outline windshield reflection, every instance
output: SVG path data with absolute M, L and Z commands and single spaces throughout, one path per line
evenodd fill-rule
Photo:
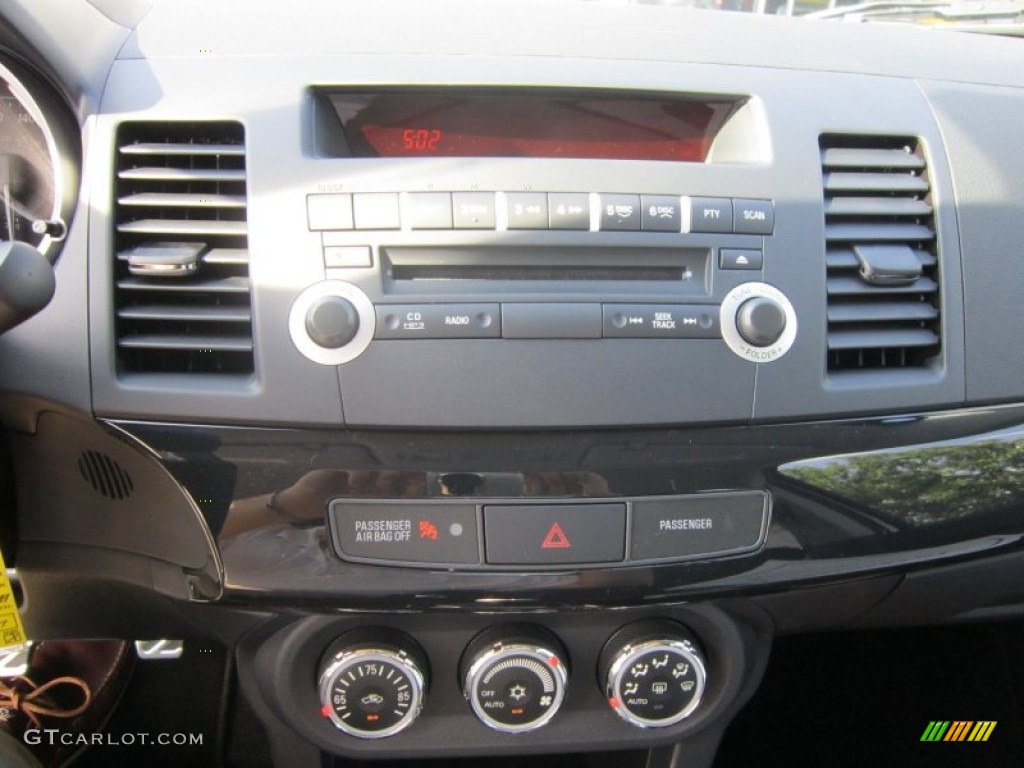
M 779 474 L 835 496 L 900 528 L 928 526 L 961 521 L 980 515 L 1024 509 L 1024 434 L 1017 432 L 989 441 L 961 444 L 951 443 L 869 454 L 846 456 L 787 464 L 779 468 Z

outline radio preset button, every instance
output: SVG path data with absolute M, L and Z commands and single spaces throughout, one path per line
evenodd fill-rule
M 721 269 L 734 270 L 750 270 L 759 271 L 763 266 L 763 254 L 761 250 L 757 249 L 744 249 L 722 248 L 720 251 L 719 265 Z
M 452 194 L 453 212 L 454 229 L 494 229 L 496 225 L 495 204 L 495 195 L 490 192 L 456 192 Z
M 642 230 L 647 231 L 680 233 L 682 221 L 681 208 L 681 200 L 679 196 L 643 195 L 641 199 L 642 215 Z
M 354 219 L 356 229 L 363 230 L 388 230 L 400 228 L 399 198 L 397 193 L 358 193 L 353 196 Z
M 450 193 L 443 192 L 439 193 L 409 193 L 408 198 L 408 204 L 409 224 L 412 229 L 451 229 L 453 225 L 452 197 Z
M 691 202 L 691 231 L 697 233 L 731 233 L 733 229 L 733 208 L 731 199 L 724 198 L 692 197 Z
M 769 235 L 773 234 L 774 224 L 774 208 L 773 201 L 769 200 L 733 199 L 734 214 L 733 229 L 734 233 Z
M 546 193 L 506 193 L 508 229 L 548 229 L 548 199 Z
M 336 230 L 353 230 L 353 221 L 352 198 L 351 194 L 309 194 L 307 198 L 308 229 L 315 231 Z
M 616 194 L 600 194 L 601 212 L 600 227 L 601 231 L 640 231 L 642 226 L 641 205 L 641 199 L 639 195 Z
M 718 306 L 709 305 L 604 304 L 603 309 L 603 336 L 609 338 L 720 338 Z
M 376 305 L 376 339 L 450 339 L 501 338 L 501 318 L 499 304 L 428 304 L 406 305 Z
M 590 230 L 590 199 L 588 193 L 548 193 L 549 225 L 552 230 Z

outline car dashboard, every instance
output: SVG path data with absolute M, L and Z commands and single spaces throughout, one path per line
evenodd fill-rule
M 1023 97 L 1017 40 L 888 26 L 579 2 L 177 3 L 77 3 L 55 18 L 55 2 L 4 3 L 0 59 L 6 239 L 27 244 L 52 265 L 56 292 L 46 308 L 0 336 L 0 500 L 6 564 L 15 565 L 29 634 L 42 637 L 198 637 L 230 648 L 243 697 L 266 732 L 274 765 L 327 765 L 321 760 L 439 758 L 670 749 L 672 764 L 710 765 L 725 727 L 756 691 L 776 638 L 833 628 L 894 627 L 1018 615 L 1022 604 L 1024 353 L 1016 310 L 1024 281 L 1014 263 L 1022 236 L 1024 156 L 1016 148 Z M 25 278 L 0 264 L 5 313 Z

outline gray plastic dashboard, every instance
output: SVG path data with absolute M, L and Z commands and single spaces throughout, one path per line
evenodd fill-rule
M 38 370 L 39 394 L 114 418 L 280 425 L 476 428 L 741 423 L 904 411 L 1011 401 L 1022 395 L 1024 364 L 1009 308 L 1019 293 L 1021 277 L 1007 267 L 1007 254 L 1018 238 L 1019 157 L 1008 151 L 1021 103 L 1020 75 L 1004 64 L 1017 50 L 1015 41 L 952 35 L 941 40 L 923 31 L 686 12 L 669 8 L 613 8 L 591 3 L 502 4 L 511 22 L 498 25 L 474 3 L 419 4 L 387 1 L 356 9 L 323 2 L 287 6 L 234 3 L 157 4 L 129 35 L 109 67 L 97 108 L 84 116 L 84 186 L 78 214 L 58 269 L 59 298 L 49 310 L 0 342 L 29 373 Z M 674 288 L 561 284 L 433 291 L 415 302 L 614 303 L 696 302 L 714 309 L 742 281 L 766 282 L 789 298 L 799 329 L 791 349 L 779 360 L 759 364 L 738 358 L 720 339 L 543 339 L 372 341 L 361 355 L 339 366 L 315 364 L 299 352 L 289 332 L 289 311 L 303 289 L 339 274 L 323 265 L 324 234 L 309 228 L 306 196 L 327 193 L 408 193 L 428 190 L 582 192 L 766 199 L 774 202 L 775 231 L 766 237 L 602 232 L 348 232 L 339 242 L 371 247 L 375 267 L 342 275 L 380 306 L 412 300 L 394 288 L 380 262 L 389 248 L 564 249 L 585 258 L 590 249 L 695 250 L 707 254 L 707 277 L 701 295 L 681 298 Z M 239 121 L 245 132 L 254 367 L 252 376 L 155 375 L 118 371 L 113 314 L 116 136 L 123 121 Z M 724 95 L 744 100 L 739 156 L 725 152 L 705 163 L 528 159 L 358 159 L 321 156 L 317 149 L 316 88 L 561 88 L 693 96 Z M 939 255 L 942 349 L 927 365 L 912 369 L 832 375 L 827 369 L 826 256 L 820 140 L 823 135 L 913 138 L 925 154 Z M 714 266 L 720 247 L 761 248 L 764 268 L 737 276 Z M 89 346 L 69 344 L 56 355 L 56 337 L 86 333 Z M 443 20 L 453 13 L 464 22 L 457 37 Z

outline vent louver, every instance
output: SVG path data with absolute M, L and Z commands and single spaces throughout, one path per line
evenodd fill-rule
M 826 135 L 820 141 L 824 188 L 827 277 L 827 367 L 829 372 L 926 367 L 941 350 L 938 253 L 926 161 L 916 139 Z
M 254 370 L 246 213 L 246 169 L 243 127 L 236 122 L 131 122 L 120 125 L 115 186 L 115 306 L 119 371 L 129 372 L 249 374 Z

